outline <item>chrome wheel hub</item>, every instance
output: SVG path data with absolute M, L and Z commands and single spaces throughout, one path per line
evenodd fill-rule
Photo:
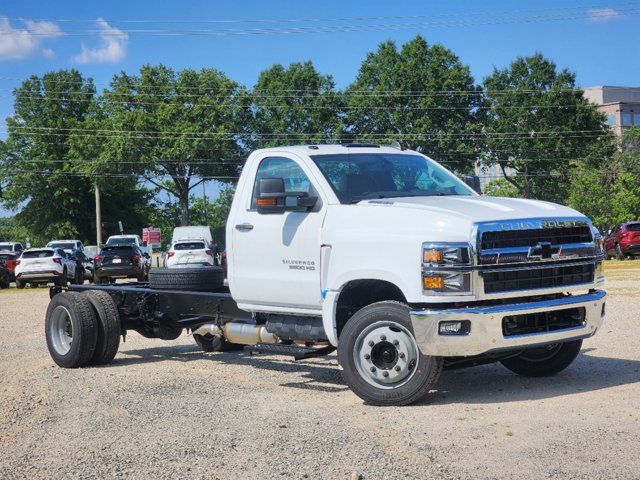
M 419 359 L 419 351 L 416 343 L 413 334 L 404 327 L 394 322 L 377 322 L 364 329 L 356 339 L 354 353 L 355 365 L 362 378 L 370 384 L 378 388 L 393 389 L 405 384 L 414 375 Z
M 70 351 L 73 339 L 73 330 L 71 316 L 66 307 L 62 306 L 57 306 L 52 313 L 51 320 L 51 342 L 54 349 L 59 355 L 65 355 Z

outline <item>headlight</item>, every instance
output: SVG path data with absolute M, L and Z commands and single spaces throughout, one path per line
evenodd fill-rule
M 468 244 L 444 244 L 424 243 L 422 252 L 423 264 L 430 266 L 437 267 L 456 266 L 471 265 L 470 261 L 469 248 Z
M 423 243 L 422 248 L 422 284 L 424 293 L 433 294 L 467 295 L 471 293 L 471 268 L 472 264 L 469 245 L 465 243 Z

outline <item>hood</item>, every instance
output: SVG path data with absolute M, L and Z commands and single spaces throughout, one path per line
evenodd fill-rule
M 544 201 L 483 196 L 428 196 L 424 197 L 406 197 L 361 201 L 358 205 L 397 207 L 422 210 L 449 217 L 456 217 L 471 223 L 506 220 L 551 217 L 585 217 L 581 213 L 568 207 Z

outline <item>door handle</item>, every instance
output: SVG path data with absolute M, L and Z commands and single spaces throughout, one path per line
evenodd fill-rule
M 238 224 L 235 226 L 236 230 L 241 231 L 250 231 L 254 228 L 252 224 L 248 223 L 241 223 L 243 224 Z

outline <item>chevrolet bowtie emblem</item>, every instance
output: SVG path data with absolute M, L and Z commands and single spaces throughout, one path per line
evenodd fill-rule
M 556 257 L 560 252 L 560 247 L 556 246 L 552 246 L 550 242 L 541 242 L 529 248 L 528 259 L 534 260 L 543 259 L 550 259 Z

